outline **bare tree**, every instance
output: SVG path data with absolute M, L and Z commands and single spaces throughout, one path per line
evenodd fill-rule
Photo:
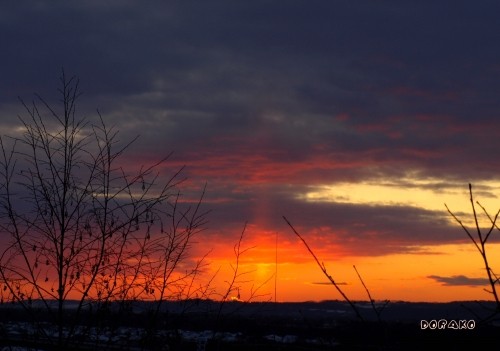
M 28 117 L 19 117 L 22 125 L 22 134 L 0 139 L 0 221 L 1 241 L 6 244 L 0 253 L 1 300 L 17 302 L 34 317 L 40 306 L 57 327 L 56 334 L 39 326 L 45 338 L 57 344 L 60 350 L 65 348 L 77 328 L 77 321 L 82 312 L 116 301 L 128 301 L 140 298 L 165 300 L 177 267 L 185 259 L 193 237 L 205 224 L 205 212 L 200 211 L 201 199 L 192 207 L 183 207 L 179 187 L 182 180 L 179 169 L 166 179 L 160 178 L 157 169 L 167 158 L 130 174 L 125 168 L 124 153 L 134 140 L 124 144 L 119 142 L 117 130 L 107 126 L 99 114 L 98 124 L 92 124 L 87 119 L 77 117 L 76 105 L 79 95 L 78 80 L 74 77 L 67 79 L 63 71 L 60 90 L 62 107 L 60 112 L 39 95 L 31 105 L 22 102 Z M 76 300 L 76 310 L 70 319 L 64 311 L 69 300 Z M 198 267 L 175 277 L 177 284 L 193 275 Z
M 448 212 L 463 229 L 480 254 L 483 261 L 491 290 L 484 289 L 492 295 L 496 305 L 496 309 L 491 316 L 492 317 L 500 312 L 500 300 L 497 288 L 500 283 L 500 279 L 490 266 L 486 244 L 491 237 L 491 235 L 495 228 L 500 230 L 497 223 L 497 220 L 500 213 L 500 208 L 493 218 L 481 204 L 473 199 L 472 184 L 469 184 L 469 198 L 471 205 L 475 228 L 475 230 L 469 230 L 459 218 L 450 210 L 446 204 L 445 205 Z M 478 205 L 482 210 L 490 222 L 490 225 L 486 232 L 482 230 L 478 220 L 478 216 L 475 205 Z

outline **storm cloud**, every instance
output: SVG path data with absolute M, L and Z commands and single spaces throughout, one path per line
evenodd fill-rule
M 78 112 L 93 119 L 97 107 L 109 125 L 119 128 L 122 141 L 141 136 L 130 149 L 130 162 L 137 163 L 158 159 L 174 151 L 164 172 L 186 165 L 189 193 L 194 196 L 207 181 L 206 206 L 211 209 L 211 233 L 227 235 L 246 221 L 259 223 L 268 229 L 288 230 L 280 217 L 285 214 L 310 238 L 325 237 L 330 243 L 342 246 L 349 254 L 376 255 L 415 250 L 415 246 L 464 242 L 463 232 L 450 224 L 447 213 L 402 204 L 371 204 L 303 201 L 297 196 L 315 186 L 345 182 L 378 182 L 418 191 L 431 188 L 437 192 L 475 182 L 497 181 L 500 164 L 494 161 L 498 151 L 500 58 L 498 13 L 500 4 L 491 0 L 473 4 L 465 1 L 427 3 L 411 1 L 352 2 L 294 1 L 281 2 L 265 1 L 239 2 L 220 0 L 207 3 L 150 1 L 146 4 L 130 1 L 93 1 L 79 2 L 28 1 L 3 3 L 0 18 L 1 65 L 0 96 L 0 124 L 6 132 L 18 123 L 17 115 L 24 113 L 17 96 L 29 101 L 35 92 L 57 105 L 58 77 L 63 67 L 66 73 L 80 77 L 82 93 Z M 414 180 L 440 179 L 430 185 L 415 184 Z M 493 190 L 486 187 L 484 195 L 494 198 Z M 448 278 L 432 278 L 449 284 Z

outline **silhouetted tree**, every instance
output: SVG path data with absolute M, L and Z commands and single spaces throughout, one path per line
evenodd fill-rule
M 46 339 L 65 349 L 71 337 L 77 333 L 79 317 L 91 308 L 98 309 L 112 302 L 123 302 L 141 298 L 162 302 L 173 292 L 171 285 L 178 291 L 183 279 L 194 276 L 200 265 L 175 276 L 175 285 L 172 280 L 177 267 L 185 259 L 193 236 L 202 229 L 205 223 L 205 212 L 200 211 L 201 199 L 191 207 L 183 206 L 179 189 L 181 168 L 166 179 L 161 179 L 156 169 L 165 162 L 166 158 L 132 173 L 127 172 L 124 153 L 134 140 L 124 144 L 119 142 L 117 130 L 107 126 L 99 113 L 98 124 L 77 116 L 76 105 L 79 95 L 78 80 L 74 77 L 67 79 L 63 72 L 61 79 L 61 107 L 60 111 L 38 95 L 31 105 L 21 101 L 27 115 L 20 118 L 22 133 L 0 138 L 0 225 L 2 249 L 0 253 L 0 292 L 2 301 L 18 302 L 36 321 L 38 309 L 55 324 L 58 331 L 54 334 L 40 323 L 37 327 Z M 75 312 L 69 317 L 65 310 L 69 299 L 76 300 Z
M 480 254 L 483 262 L 491 289 L 486 291 L 491 294 L 496 304 L 496 309 L 484 320 L 488 320 L 500 313 L 500 297 L 497 288 L 500 283 L 500 278 L 493 270 L 489 262 L 489 258 L 487 248 L 487 243 L 495 229 L 500 230 L 497 223 L 498 217 L 500 213 L 500 208 L 493 218 L 482 205 L 478 201 L 474 201 L 472 189 L 472 184 L 469 184 L 469 200 L 471 204 L 473 221 L 475 228 L 472 230 L 468 229 L 460 219 L 445 205 L 448 212 L 460 226 L 461 226 Z M 480 225 L 476 209 L 476 205 L 480 207 L 490 222 L 489 228 L 485 231 Z

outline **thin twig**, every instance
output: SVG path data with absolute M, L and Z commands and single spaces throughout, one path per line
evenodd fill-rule
M 358 318 L 362 321 L 364 320 L 355 304 L 352 302 L 342 290 L 339 285 L 327 271 L 325 265 L 320 262 L 315 254 L 304 239 L 293 226 L 285 216 L 282 217 L 295 234 L 303 243 L 323 273 L 328 279 L 331 283 L 341 295 L 345 301 L 349 304 Z
M 388 305 L 389 301 L 387 299 L 384 304 L 381 308 L 377 308 L 375 304 L 375 300 L 372 297 L 368 288 L 364 282 L 362 278 L 355 265 L 353 265 L 353 267 L 356 273 L 366 292 L 371 305 L 373 310 L 375 313 L 379 322 L 381 322 L 381 314 L 383 310 Z

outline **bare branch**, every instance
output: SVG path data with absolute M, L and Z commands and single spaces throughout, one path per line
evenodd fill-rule
M 282 217 L 295 234 L 303 243 L 320 268 L 324 275 L 328 278 L 331 283 L 341 295 L 345 301 L 349 304 L 358 318 L 363 322 L 363 318 L 360 313 L 358 309 L 355 305 L 347 296 L 340 287 L 338 283 L 336 283 L 332 276 L 328 273 L 324 263 L 320 263 L 320 262 L 315 254 L 309 246 L 305 240 L 296 230 L 293 226 L 288 220 L 285 216 Z

